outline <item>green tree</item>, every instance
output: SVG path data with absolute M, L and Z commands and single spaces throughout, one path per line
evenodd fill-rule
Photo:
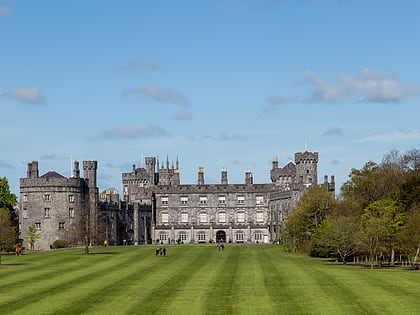
M 2 177 L 4 178 L 0 178 L 0 208 L 7 209 L 12 217 L 14 219 L 16 215 L 13 208 L 16 205 L 17 201 L 17 196 L 14 194 L 10 192 L 8 181 L 6 177 Z
M 396 239 L 402 251 L 406 253 L 415 257 L 415 262 L 420 259 L 419 253 L 420 255 L 420 204 L 413 206 L 408 213 L 405 225 L 401 227 L 399 231 L 396 236 Z
M 36 228 L 35 224 L 31 224 L 33 225 L 29 226 L 26 237 L 26 239 L 30 245 L 32 247 L 29 249 L 34 250 L 35 244 L 41 237 L 41 232 L 39 232 Z
M 15 239 L 16 234 L 15 232 L 15 228 L 13 224 L 11 216 L 8 210 L 3 208 L 0 208 L 0 253 L 3 251 L 11 251 L 15 242 L 16 237 Z M 1 255 L 0 257 L 0 264 L 1 262 Z
M 311 250 L 312 242 L 312 237 L 325 219 L 327 215 L 335 203 L 334 196 L 321 185 L 313 185 L 306 191 L 297 203 L 295 208 L 293 209 L 286 222 L 286 226 L 293 248 L 298 248 L 309 252 Z

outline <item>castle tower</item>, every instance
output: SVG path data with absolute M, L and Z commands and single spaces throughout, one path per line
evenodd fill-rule
M 221 173 L 221 184 L 227 185 L 228 183 L 227 173 L 227 169 L 226 168 L 222 168 Z
M 149 184 L 151 185 L 155 185 L 156 183 L 156 175 L 155 177 L 156 171 L 156 158 L 154 157 L 146 157 L 145 160 L 146 166 L 146 170 L 149 177 Z
M 317 170 L 318 156 L 318 152 L 310 152 L 306 151 L 302 153 L 302 152 L 295 153 L 296 175 L 296 179 L 297 183 L 305 185 L 307 188 L 313 184 L 317 184 Z

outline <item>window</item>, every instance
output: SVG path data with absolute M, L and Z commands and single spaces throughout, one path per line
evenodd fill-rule
M 162 223 L 168 223 L 169 221 L 169 214 L 167 213 L 162 213 L 161 215 L 161 219 Z
M 260 223 L 264 221 L 264 213 L 262 212 L 257 212 L 256 215 L 256 221 Z
M 186 206 L 188 203 L 188 197 L 181 197 L 181 204 L 182 206 Z
M 205 232 L 199 232 L 198 235 L 198 241 L 204 241 L 206 240 L 206 236 Z
M 254 240 L 257 241 L 261 241 L 263 236 L 261 232 L 256 232 L 254 235 Z
M 162 197 L 161 200 L 161 205 L 163 206 L 167 206 L 168 204 L 168 197 Z
M 51 198 L 50 194 L 44 194 L 43 198 L 45 202 L 46 201 L 50 201 L 51 199 Z
M 181 213 L 181 222 L 184 223 L 188 223 L 188 213 Z
M 50 208 L 44 208 L 44 216 L 45 218 L 49 218 L 50 216 Z
M 70 218 L 74 218 L 74 208 L 69 208 L 69 216 Z
M 237 232 L 235 236 L 236 236 L 236 241 L 241 242 L 245 241 L 244 240 L 244 233 L 242 232 Z
M 166 241 L 167 239 L 167 233 L 163 232 L 162 231 L 159 235 L 159 240 L 162 241 Z
M 205 196 L 200 196 L 200 204 L 203 205 L 207 204 L 207 197 Z
M 69 202 L 72 203 L 74 202 L 74 195 L 70 195 L 68 196 L 69 198 Z
M 241 205 L 245 204 L 245 197 L 243 196 L 238 196 L 237 202 L 240 206 Z
M 219 204 L 226 204 L 226 197 L 224 196 L 219 196 Z
M 23 210 L 23 219 L 26 219 L 27 217 L 27 210 L 25 207 Z
M 28 201 L 28 196 L 26 193 L 23 197 L 23 201 L 26 202 Z
M 238 223 L 242 223 L 245 222 L 245 213 L 243 212 L 238 212 L 237 215 L 237 221 Z
M 263 205 L 264 203 L 264 201 L 263 196 L 256 196 L 256 204 L 259 205 Z
M 226 213 L 224 212 L 220 212 L 218 215 L 218 221 L 221 223 L 225 223 L 226 221 Z
M 40 222 L 36 222 L 35 225 L 36 230 L 40 231 L 41 229 L 41 223 Z
M 59 222 L 59 230 L 64 230 L 65 228 L 65 222 Z
M 187 239 L 187 234 L 184 232 L 180 232 L 179 235 L 179 240 L 184 241 L 188 240 Z
M 207 213 L 200 213 L 199 216 L 199 223 L 206 223 L 207 221 Z

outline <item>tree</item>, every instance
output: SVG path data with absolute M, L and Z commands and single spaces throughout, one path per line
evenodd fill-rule
M 7 209 L 12 217 L 12 219 L 15 219 L 16 215 L 13 208 L 16 205 L 17 201 L 17 197 L 16 195 L 11 193 L 10 190 L 9 186 L 8 181 L 5 176 L 4 178 L 0 178 L 0 208 Z
M 415 256 L 414 263 L 420 259 L 420 208 L 420 204 L 413 206 L 408 213 L 405 225 L 401 227 L 400 231 L 396 234 L 396 239 L 401 249 L 406 253 Z
M 288 217 L 286 224 L 287 231 L 294 248 L 299 248 L 309 252 L 312 244 L 312 236 L 320 226 L 335 203 L 334 196 L 321 185 L 313 185 L 306 191 L 296 205 L 296 206 Z
M 41 237 L 41 232 L 37 231 L 35 224 L 31 224 L 33 225 L 29 226 L 27 234 L 26 239 L 30 245 L 31 246 L 31 250 L 34 250 L 34 246 L 37 240 L 38 241 Z
M 12 221 L 11 216 L 8 210 L 3 208 L 0 208 L 0 252 L 5 251 L 9 251 L 13 249 L 13 246 L 15 242 L 15 237 L 16 235 L 15 228 Z M 1 262 L 1 255 L 0 257 L 0 264 Z

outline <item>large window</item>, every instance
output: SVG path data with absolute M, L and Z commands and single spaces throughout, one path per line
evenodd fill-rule
M 181 213 L 181 223 L 188 223 L 189 220 L 188 213 Z
M 169 214 L 167 213 L 162 213 L 161 216 L 161 222 L 164 223 L 168 223 L 169 221 Z
M 159 236 L 159 240 L 162 241 L 166 241 L 168 237 L 167 233 L 165 232 L 160 232 Z
M 70 218 L 74 218 L 74 208 L 69 208 L 69 216 Z
M 240 223 L 244 223 L 245 221 L 245 213 L 243 212 L 238 212 L 237 215 L 237 222 Z
M 50 208 L 44 208 L 44 216 L 45 218 L 49 218 L 51 213 Z
M 219 224 L 220 223 L 225 223 L 226 221 L 226 213 L 224 212 L 219 212 L 218 217 Z
M 184 232 L 180 232 L 179 235 L 179 240 L 183 242 L 187 240 L 187 234 Z
M 46 201 L 51 201 L 51 195 L 49 194 L 44 194 L 43 198 L 45 202 Z
M 74 195 L 69 195 L 68 198 L 69 198 L 69 202 L 72 203 L 74 202 Z
M 256 204 L 258 205 L 262 205 L 264 204 L 264 200 L 263 196 L 256 196 Z
M 206 205 L 207 203 L 207 197 L 205 196 L 200 196 L 200 205 Z
M 26 202 L 28 201 L 28 196 L 26 193 L 23 197 L 23 201 Z
M 243 242 L 244 240 L 244 233 L 242 232 L 238 232 L 234 235 L 236 236 L 236 241 L 239 242 Z
M 65 222 L 59 222 L 59 228 L 58 226 L 59 230 L 64 230 L 65 228 Z
M 41 230 L 41 223 L 40 222 L 36 222 L 35 225 L 36 230 L 39 230 L 37 231 Z
M 205 232 L 199 232 L 198 235 L 198 241 L 202 241 L 201 242 L 206 240 L 206 236 Z
M 259 224 L 260 223 L 264 222 L 264 213 L 262 212 L 257 212 L 256 215 L 256 220 Z
M 259 232 L 255 232 L 254 236 L 254 240 L 257 241 L 262 241 L 263 235 L 262 233 L 258 231 Z
M 208 221 L 208 217 L 207 213 L 200 213 L 199 216 L 199 223 L 207 223 Z

